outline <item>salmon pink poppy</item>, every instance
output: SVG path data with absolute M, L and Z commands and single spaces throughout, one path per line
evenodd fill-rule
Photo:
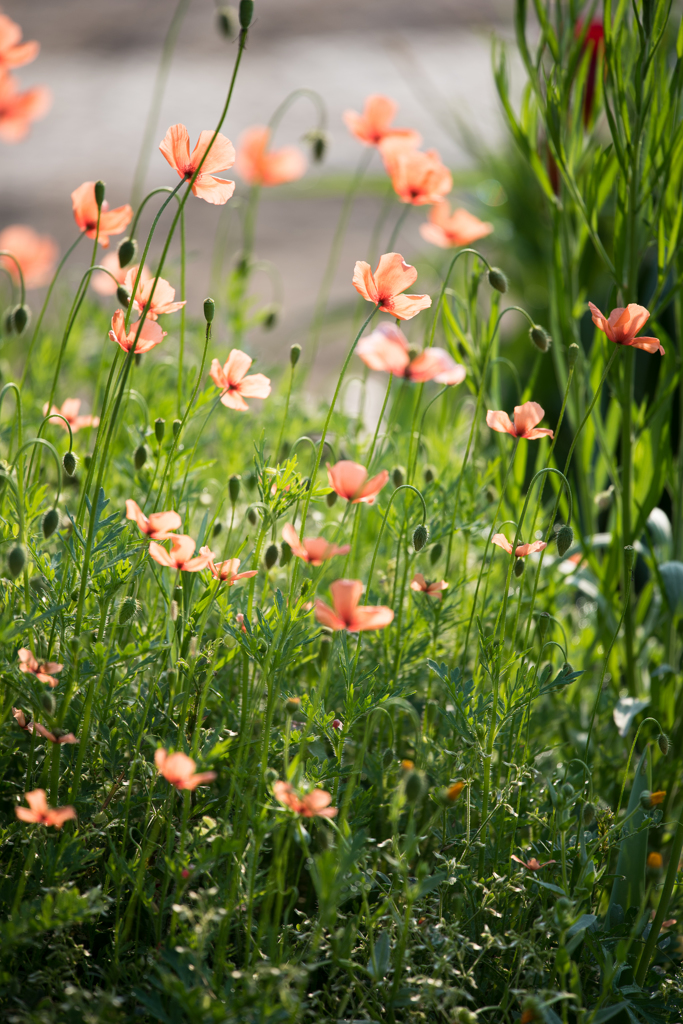
M 235 558 L 216 563 L 212 560 L 214 556 L 208 546 L 204 546 L 200 548 L 200 555 L 209 555 L 208 567 L 214 578 L 223 582 L 226 582 L 228 586 L 232 586 L 240 580 L 256 576 L 257 570 L 245 571 L 241 573 L 238 572 L 240 562 L 240 558 Z
M 338 547 L 321 537 L 315 538 L 304 538 L 302 542 L 294 528 L 290 523 L 283 525 L 282 538 L 290 547 L 294 555 L 311 565 L 316 567 L 322 565 L 325 561 L 334 556 L 347 554 L 350 550 L 350 545 L 343 545 Z
M 76 744 L 79 742 L 76 736 L 72 733 L 63 733 L 55 734 L 39 723 L 27 719 L 25 713 L 20 709 L 16 708 L 12 708 L 12 714 L 19 727 L 30 734 L 35 731 L 37 734 L 55 744 L 61 745 L 66 744 Z
M 556 860 L 548 860 L 542 864 L 534 857 L 530 858 L 527 862 L 515 855 L 511 855 L 511 859 L 520 864 L 528 870 L 535 872 L 545 867 L 556 863 Z
M 125 312 L 119 308 L 112 318 L 109 334 L 110 340 L 116 342 L 125 352 L 129 352 L 135 343 L 135 354 L 142 354 L 148 352 L 162 341 L 167 332 L 162 331 L 160 325 L 152 320 L 146 319 L 141 327 L 139 337 L 137 337 L 139 320 L 132 325 L 126 335 L 125 328 Z
M 134 308 L 141 313 L 147 306 L 147 319 L 156 320 L 159 315 L 175 312 L 183 308 L 186 302 L 175 302 L 175 290 L 168 281 L 162 278 L 155 279 L 150 274 L 144 282 L 141 274 L 134 296 L 132 294 L 137 276 L 138 267 L 134 267 L 129 270 L 125 278 L 125 287 L 131 294 Z
M 304 794 L 298 795 L 289 782 L 278 780 L 273 785 L 273 793 L 277 801 L 297 814 L 303 817 L 310 818 L 317 816 L 321 817 L 332 818 L 337 815 L 339 809 L 329 806 L 332 798 L 330 793 L 324 790 L 316 789 Z
M 110 235 L 117 235 L 123 233 L 132 220 L 133 212 L 129 203 L 109 211 L 107 200 L 103 201 L 99 217 L 99 233 L 98 229 L 98 208 L 95 196 L 95 182 L 87 181 L 71 193 L 72 206 L 75 220 L 78 227 L 88 238 L 93 239 L 97 236 L 99 244 L 108 249 L 110 242 Z
M 170 553 L 163 547 L 154 541 L 150 541 L 149 548 L 149 554 L 155 561 L 163 566 L 186 572 L 195 572 L 206 568 L 213 554 L 208 548 L 204 549 L 204 553 L 192 557 L 196 547 L 196 542 L 189 536 L 172 534 L 163 539 L 170 539 L 172 544 Z
M 362 115 L 352 110 L 348 110 L 343 113 L 343 121 L 352 135 L 366 146 L 377 146 L 387 138 L 403 142 L 408 145 L 419 146 L 421 138 L 419 133 L 410 129 L 395 128 L 390 125 L 398 110 L 398 104 L 385 95 L 373 94 L 366 98 Z
M 431 306 L 432 301 L 430 296 L 426 295 L 401 294 L 416 281 L 418 274 L 414 267 L 406 263 L 399 253 L 387 253 L 380 258 L 377 268 L 373 275 L 370 265 L 364 261 L 357 261 L 354 268 L 353 285 L 362 297 L 371 302 L 379 305 L 380 311 L 389 313 L 397 319 L 406 320 L 413 318 L 417 313 Z
M 417 355 L 411 353 L 407 339 L 403 333 L 394 323 L 381 323 L 371 334 L 361 339 L 357 347 L 357 354 L 370 369 L 387 372 L 399 377 L 418 382 L 433 381 L 447 385 L 458 385 L 466 378 L 466 370 L 464 366 L 457 364 L 450 354 L 440 347 L 427 348 Z
M 536 439 L 546 436 L 553 437 L 553 431 L 546 428 L 537 428 L 537 424 L 541 421 L 545 414 L 544 410 L 538 403 L 530 401 L 514 408 L 514 425 L 505 411 L 487 411 L 486 422 L 489 427 L 498 432 L 506 432 L 517 438 L 524 438 L 529 440 Z
M 368 471 L 365 467 L 350 460 L 341 460 L 333 466 L 327 464 L 328 479 L 331 487 L 338 495 L 353 503 L 365 503 L 372 504 L 382 488 L 386 485 L 389 475 L 387 470 L 383 470 L 375 476 L 368 480 Z
M 520 545 L 515 548 L 515 556 L 518 558 L 523 558 L 531 554 L 545 550 L 547 543 L 542 541 L 534 541 L 534 542 Z M 510 555 L 514 551 L 512 545 L 503 534 L 496 534 L 491 538 L 491 542 L 504 550 Z
M 21 27 L 7 16 L 0 12 L 0 72 L 25 65 L 36 59 L 40 49 L 40 44 L 36 41 L 29 41 L 21 43 L 23 33 Z
M 417 206 L 441 203 L 444 197 L 451 191 L 453 183 L 451 173 L 442 162 L 436 150 L 423 151 L 397 144 L 391 139 L 387 139 L 380 147 L 387 172 L 390 176 L 393 188 L 401 202 Z
M 22 647 L 18 652 L 19 664 L 20 672 L 34 674 L 42 683 L 47 683 L 53 688 L 57 686 L 59 681 L 53 675 L 61 672 L 63 665 L 59 663 L 51 662 L 38 662 L 30 650 Z
M 76 813 L 74 807 L 68 806 L 53 808 L 48 807 L 45 789 L 37 789 L 24 794 L 29 807 L 15 806 L 16 817 L 23 822 L 36 823 L 61 829 L 66 821 L 76 819 Z
M 98 273 L 92 276 L 92 287 L 99 294 L 104 296 L 115 295 L 118 286 L 125 285 L 126 278 L 131 269 L 127 267 L 121 268 L 118 253 L 108 253 L 100 260 L 100 265 L 107 270 L 110 274 Z M 140 277 L 140 282 L 144 284 L 151 279 L 151 275 L 147 267 L 143 266 Z M 138 267 L 132 268 L 137 276 Z
M 58 248 L 56 243 L 49 235 L 40 235 L 27 225 L 10 225 L 0 233 L 0 250 L 10 251 L 20 265 L 26 289 L 41 287 L 48 283 L 52 276 L 58 257 Z M 19 276 L 15 261 L 3 255 L 0 259 L 0 266 L 9 272 L 15 284 L 19 284 Z
M 494 229 L 492 223 L 484 222 L 463 208 L 459 208 L 450 213 L 450 205 L 447 200 L 434 205 L 430 211 L 428 221 L 420 226 L 421 235 L 427 241 L 442 248 L 450 248 L 467 246 L 480 239 L 492 233 Z
M 152 512 L 148 518 L 133 499 L 126 499 L 126 519 L 136 523 L 141 533 L 154 540 L 167 539 L 170 532 L 180 528 L 182 521 L 177 511 Z
M 371 606 L 359 604 L 363 589 L 361 580 L 338 579 L 330 586 L 333 602 L 333 609 L 319 599 L 315 601 L 315 614 L 318 622 L 336 631 L 347 630 L 352 632 L 381 629 L 390 624 L 394 617 L 394 611 L 386 606 Z
M 434 596 L 441 600 L 443 596 L 441 592 L 448 588 L 448 583 L 445 581 L 440 581 L 428 582 L 423 575 L 416 572 L 410 585 L 411 589 L 417 592 L 425 593 L 430 596 Z
M 651 354 L 658 352 L 663 356 L 665 352 L 659 340 L 653 337 L 635 336 L 650 317 L 650 313 L 646 308 L 631 302 L 626 308 L 618 307 L 612 310 L 607 319 L 593 303 L 588 302 L 594 325 L 607 335 L 608 339 L 616 344 L 640 349 Z
M 238 146 L 236 168 L 244 180 L 251 185 L 271 187 L 300 179 L 305 173 L 307 165 L 303 153 L 293 145 L 275 150 L 268 150 L 271 132 L 267 126 L 254 126 L 242 134 Z
M 71 398 L 65 400 L 60 408 L 55 405 L 51 407 L 51 414 L 59 414 L 66 419 L 71 428 L 73 434 L 83 428 L 96 427 L 99 425 L 100 421 L 99 417 L 79 414 L 81 403 L 80 399 Z M 48 412 L 48 404 L 44 403 L 42 411 L 43 416 L 47 416 Z M 64 430 L 68 429 L 62 420 L 54 420 L 55 423 L 60 425 Z
M 179 790 L 193 790 L 216 779 L 216 772 L 212 771 L 200 773 L 195 773 L 196 763 L 192 758 L 181 752 L 170 754 L 163 748 L 158 748 L 155 752 L 155 764 L 162 776 Z
M 8 143 L 16 143 L 26 137 L 32 122 L 45 116 L 52 104 L 51 92 L 45 87 L 37 86 L 21 92 L 15 78 L 7 72 L 0 71 L 0 139 Z
M 210 375 L 216 386 L 221 389 L 220 402 L 227 407 L 239 411 L 246 411 L 249 407 L 242 396 L 265 399 L 271 393 L 271 380 L 261 373 L 246 375 L 252 363 L 252 359 L 245 353 L 234 348 L 230 353 L 226 362 L 222 367 L 217 358 L 212 360 Z
M 159 147 L 161 152 L 169 164 L 185 180 L 191 180 L 201 162 L 201 170 L 192 184 L 192 191 L 194 195 L 214 205 L 223 205 L 232 197 L 235 187 L 235 181 L 214 177 L 214 172 L 231 167 L 235 161 L 235 150 L 229 139 L 221 134 L 208 130 L 202 131 L 191 156 L 189 146 L 189 134 L 187 128 L 180 123 L 169 128 Z M 203 162 L 201 161 L 210 144 L 210 149 Z

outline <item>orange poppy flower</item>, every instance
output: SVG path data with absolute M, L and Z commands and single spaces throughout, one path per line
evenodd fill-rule
M 306 160 L 302 152 L 293 145 L 270 151 L 268 147 L 271 133 L 267 126 L 254 126 L 241 135 L 238 147 L 236 167 L 240 175 L 248 184 L 270 187 L 298 180 L 304 175 L 307 167 Z
M 110 340 L 116 342 L 126 352 L 130 351 L 136 339 L 138 328 L 138 322 L 131 325 L 127 335 L 125 331 L 125 312 L 119 308 L 112 318 L 109 334 Z M 160 325 L 152 320 L 146 319 L 142 326 L 135 348 L 135 354 L 142 354 L 149 351 L 163 340 L 167 332 L 162 331 Z
M 273 793 L 277 801 L 303 817 L 310 818 L 317 816 L 331 818 L 337 815 L 339 809 L 329 806 L 332 798 L 330 793 L 324 790 L 315 789 L 308 793 L 299 796 L 288 782 L 277 780 L 273 786 Z
M 209 555 L 208 567 L 213 577 L 227 583 L 228 586 L 232 586 L 240 580 L 256 576 L 258 574 L 256 570 L 245 571 L 241 573 L 238 572 L 240 562 L 240 558 L 235 558 L 216 563 L 213 560 L 213 552 L 206 546 L 200 547 L 200 555 Z
M 653 850 L 647 857 L 647 867 L 651 870 L 656 871 L 661 870 L 663 863 L 663 859 L 661 854 Z
M 322 537 L 314 538 L 304 538 L 302 542 L 293 526 L 288 523 L 283 526 L 282 533 L 282 538 L 290 547 L 294 555 L 313 566 L 320 566 L 328 559 L 337 555 L 347 554 L 350 550 L 350 545 L 343 545 L 339 547 L 329 542 Z
M 34 732 L 53 743 L 61 745 L 66 744 L 76 744 L 79 742 L 76 736 L 72 733 L 63 733 L 59 735 L 54 734 L 44 726 L 38 723 L 26 719 L 24 712 L 20 709 L 12 707 L 12 713 L 14 718 L 20 728 L 30 734 Z
M 45 789 L 37 789 L 25 794 L 26 801 L 30 804 L 28 809 L 20 806 L 15 807 L 16 818 L 25 822 L 43 824 L 61 829 L 66 821 L 76 819 L 75 807 L 69 806 L 54 808 L 48 808 Z
M 38 55 L 41 45 L 36 41 L 21 42 L 23 33 L 21 27 L 7 16 L 0 12 L 0 72 L 25 65 L 33 61 Z
M 164 547 L 154 541 L 150 541 L 149 548 L 149 554 L 156 562 L 163 566 L 187 572 L 196 572 L 206 568 L 213 554 L 206 548 L 204 552 L 192 558 L 197 543 L 189 536 L 172 534 L 163 539 L 171 539 L 172 547 L 170 554 Z
M 465 782 L 461 781 L 458 781 L 447 788 L 446 794 L 447 799 L 451 802 L 457 801 L 465 786 Z
M 445 580 L 440 581 L 428 582 L 423 575 L 416 572 L 410 585 L 413 591 L 426 593 L 427 595 L 437 597 L 439 601 L 443 598 L 441 592 L 448 588 L 448 584 Z
M 484 222 L 463 208 L 456 208 L 451 215 L 449 201 L 443 201 L 435 204 L 430 211 L 428 221 L 420 226 L 420 233 L 425 240 L 442 248 L 462 247 L 470 245 L 474 242 L 492 233 L 494 229 L 492 223 Z
M 216 772 L 212 771 L 200 773 L 195 773 L 196 763 L 193 759 L 181 752 L 170 754 L 163 748 L 158 748 L 155 752 L 155 765 L 165 779 L 179 790 L 194 790 L 200 785 L 206 784 L 216 779 Z
M 404 320 L 411 319 L 421 311 L 432 306 L 431 296 L 425 295 L 401 294 L 416 281 L 418 274 L 414 267 L 406 263 L 399 253 L 389 253 L 382 256 L 373 275 L 370 265 L 364 261 L 357 261 L 354 268 L 353 285 L 362 297 L 371 302 L 379 305 L 380 311 L 389 313 L 397 319 Z
M 100 265 L 112 274 L 115 280 L 107 274 L 99 273 L 92 276 L 92 287 L 100 295 L 107 296 L 115 294 L 118 286 L 125 285 L 127 275 L 134 270 L 133 282 L 139 267 L 121 267 L 117 253 L 108 253 L 100 260 Z M 142 269 L 140 279 L 141 284 L 145 284 L 152 277 L 145 264 Z
M 108 248 L 110 243 L 109 236 L 123 233 L 131 221 L 133 214 L 132 208 L 128 203 L 110 211 L 106 199 L 102 204 L 99 214 L 99 235 L 97 230 L 98 222 L 98 209 L 95 197 L 95 182 L 87 181 L 71 193 L 72 207 L 76 224 L 81 231 L 86 233 L 88 238 L 93 239 L 98 235 L 98 241 L 104 248 Z
M 537 428 L 537 424 L 541 421 L 545 414 L 543 409 L 538 403 L 530 401 L 514 408 L 514 426 L 506 412 L 502 411 L 487 411 L 486 422 L 489 427 L 498 432 L 506 432 L 516 438 L 537 439 L 546 436 L 553 437 L 553 431 L 547 428 Z
M 45 116 L 51 106 L 52 98 L 50 91 L 42 86 L 36 86 L 21 93 L 15 78 L 7 72 L 0 71 L 0 139 L 8 143 L 20 142 L 27 135 L 32 122 Z
M 397 143 L 389 137 L 380 147 L 386 169 L 398 198 L 403 202 L 418 206 L 440 203 L 451 190 L 453 185 L 451 173 L 441 161 L 439 154 L 436 150 L 421 151 Z
M 665 352 L 658 338 L 648 337 L 636 337 L 636 335 L 650 317 L 650 313 L 646 308 L 631 302 L 626 308 L 618 307 L 612 310 L 607 319 L 593 303 L 588 302 L 593 322 L 597 328 L 606 334 L 609 340 L 619 345 L 637 348 L 652 354 L 658 352 L 663 356 Z
M 516 558 L 523 558 L 533 553 L 543 551 L 547 547 L 547 543 L 542 541 L 535 541 L 531 543 L 518 545 L 515 551 Z M 490 542 L 505 550 L 508 554 L 512 554 L 513 549 L 511 544 L 504 535 L 499 533 L 494 535 Z
M 343 113 L 343 120 L 350 133 L 366 146 L 378 146 L 383 140 L 390 138 L 417 147 L 421 142 L 421 135 L 412 129 L 391 128 L 391 123 L 398 110 L 398 105 L 388 97 L 380 94 L 373 94 L 366 98 L 362 115 L 352 110 L 348 110 Z
M 528 870 L 536 872 L 546 866 L 557 863 L 555 860 L 549 860 L 542 864 L 534 857 L 530 858 L 527 862 L 514 855 L 512 855 L 511 859 L 520 864 Z
M 35 675 L 37 679 L 44 683 L 48 683 L 53 688 L 57 686 L 59 681 L 53 675 L 61 672 L 63 665 L 59 663 L 49 662 L 38 662 L 30 650 L 22 647 L 18 652 L 19 663 L 19 670 L 24 673 L 29 673 Z
M 58 248 L 56 242 L 48 235 L 40 235 L 27 225 L 10 225 L 0 233 L 0 250 L 6 250 L 12 253 L 20 265 L 26 289 L 30 289 L 40 287 L 48 283 L 52 276 L 58 257 Z M 7 257 L 0 257 L 0 266 L 7 270 L 15 283 L 19 284 L 19 276 L 15 262 Z
M 350 460 L 341 460 L 333 466 L 327 463 L 327 469 L 329 484 L 338 495 L 353 503 L 365 503 L 372 504 L 382 488 L 386 485 L 389 475 L 387 470 L 383 470 L 375 476 L 368 480 L 368 471 L 365 467 Z
M 212 360 L 210 375 L 216 386 L 221 389 L 220 402 L 227 407 L 239 411 L 246 411 L 249 407 L 242 396 L 265 399 L 271 392 L 271 380 L 261 373 L 246 375 L 253 360 L 245 353 L 234 348 L 230 353 L 226 362 L 222 368 L 217 358 Z
M 78 432 L 81 428 L 96 427 L 101 423 L 99 417 L 88 415 L 79 415 L 81 400 L 72 398 L 64 401 L 61 408 L 53 405 L 51 409 L 51 413 L 57 413 L 64 417 L 71 427 L 72 433 Z M 44 403 L 41 415 L 46 416 L 48 412 L 48 403 Z M 61 419 L 52 421 L 61 426 L 64 430 L 68 429 Z
M 363 589 L 361 580 L 338 579 L 330 585 L 333 602 L 333 609 L 319 599 L 315 601 L 315 615 L 318 622 L 336 631 L 345 630 L 353 632 L 385 628 L 394 619 L 394 611 L 386 606 L 363 606 L 359 604 Z
M 131 300 L 136 310 L 142 312 L 147 305 L 147 319 L 156 320 L 159 315 L 180 311 L 187 302 L 175 302 L 175 289 L 164 278 L 159 278 L 154 286 L 154 279 L 150 274 L 145 281 L 141 273 L 136 292 Z M 124 283 L 127 290 L 132 294 L 138 268 L 134 267 L 128 271 Z
M 180 528 L 182 524 L 181 516 L 174 510 L 152 513 L 147 517 L 133 499 L 126 499 L 126 519 L 136 523 L 141 533 L 155 540 L 168 539 L 169 532 Z
M 458 385 L 466 378 L 466 370 L 464 366 L 457 364 L 449 353 L 437 346 L 427 348 L 412 358 L 408 342 L 401 330 L 394 323 L 381 323 L 371 334 L 361 339 L 357 347 L 357 354 L 370 369 L 387 372 L 399 377 L 418 382 L 433 381 L 447 385 Z
M 194 195 L 214 205 L 223 205 L 232 197 L 235 187 L 234 181 L 215 177 L 213 172 L 231 167 L 235 161 L 235 149 L 228 138 L 209 130 L 202 131 L 191 155 L 189 148 L 189 134 L 187 128 L 180 123 L 169 128 L 159 147 L 161 152 L 171 167 L 175 169 L 181 178 L 189 180 L 193 177 L 210 143 L 211 147 L 201 167 L 201 171 L 193 183 L 192 190 Z

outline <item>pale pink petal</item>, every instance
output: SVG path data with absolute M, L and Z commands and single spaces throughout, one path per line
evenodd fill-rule
M 451 248 L 453 244 L 450 237 L 443 227 L 436 224 L 425 222 L 420 225 L 420 233 L 424 240 L 443 249 Z M 431 208 L 436 210 L 436 207 Z
M 360 295 L 370 302 L 377 303 L 379 298 L 378 291 L 370 266 L 366 261 L 357 261 L 355 265 L 352 283 Z
M 552 438 L 553 436 L 553 430 L 546 428 L 533 428 L 523 435 L 524 439 L 530 440 L 539 439 L 546 436 Z
M 163 748 L 157 748 L 155 752 L 154 758 L 157 769 L 161 772 L 166 761 L 168 757 L 167 751 Z
M 292 525 L 288 523 L 282 527 L 282 538 L 290 547 L 295 556 L 307 561 L 309 557 L 307 549 L 302 544 L 296 531 Z
M 228 387 L 228 381 L 221 365 L 218 359 L 214 358 L 212 361 L 209 374 L 214 383 L 221 389 Z
M 352 618 L 347 627 L 350 631 L 364 631 L 384 628 L 392 622 L 394 618 L 394 612 L 391 608 L 384 606 L 359 606 L 354 610 Z
M 168 552 L 159 544 L 153 541 L 149 543 L 149 556 L 158 563 L 164 566 L 174 568 L 175 564 Z
M 149 521 L 137 504 L 133 499 L 126 499 L 126 518 L 131 521 L 135 521 L 142 533 L 147 534 L 149 529 Z
M 25 822 L 32 823 L 38 822 L 42 819 L 32 811 L 21 806 L 17 806 L 15 809 L 15 814 L 18 819 Z
M 70 806 L 66 806 L 61 808 L 49 809 L 46 815 L 46 824 L 60 829 L 67 820 L 76 820 L 76 812 L 74 808 Z
M 262 184 L 266 186 L 274 186 L 298 180 L 305 174 L 307 167 L 306 158 L 300 150 L 292 146 L 265 153 Z
M 660 355 L 665 355 L 665 351 L 658 338 L 641 336 L 634 339 L 631 343 L 631 347 L 639 349 L 652 354 L 659 352 Z
M 363 593 L 363 584 L 360 580 L 339 579 L 331 584 L 330 591 L 332 595 L 334 608 L 339 617 L 344 620 L 347 624 L 351 619 Z
M 228 408 L 238 411 L 248 411 L 248 405 L 242 398 L 237 390 L 233 389 L 225 392 L 220 399 L 221 403 Z
M 44 815 L 48 809 L 46 791 L 42 789 L 37 789 L 32 791 L 25 793 L 25 798 L 31 809 L 34 813 Z
M 192 791 L 201 785 L 205 785 L 215 780 L 217 776 L 217 773 L 213 771 L 207 771 L 209 772 L 198 773 L 185 780 L 179 787 L 183 789 Z
M 408 375 L 412 381 L 423 382 L 433 380 L 446 384 L 459 384 L 464 380 L 466 373 L 465 368 L 456 363 L 450 354 L 443 349 L 438 347 L 425 348 L 410 364 Z
M 425 309 L 431 307 L 432 303 L 431 297 L 428 295 L 401 294 L 388 299 L 380 307 L 381 310 L 389 313 L 396 318 L 404 321 L 412 318 Z
M 404 291 L 414 283 L 418 276 L 416 268 L 406 263 L 401 255 L 397 253 L 389 253 L 381 256 L 374 277 L 377 290 L 380 299 L 396 296 Z
M 488 410 L 486 417 L 486 423 L 492 429 L 499 432 L 507 432 L 513 436 L 517 436 L 512 423 L 507 413 L 503 411 L 496 411 Z
M 182 520 L 179 514 L 175 511 L 170 511 L 151 513 L 148 522 L 152 535 L 156 534 L 167 533 L 179 529 L 182 524 Z
M 415 573 L 410 585 L 411 589 L 418 592 L 424 592 L 427 588 L 427 584 L 425 579 L 423 575 L 419 573 Z
M 491 539 L 491 543 L 505 550 L 508 554 L 512 554 L 512 545 L 503 534 L 498 533 L 494 535 Z
M 380 473 L 365 482 L 359 492 L 357 492 L 353 499 L 353 503 L 364 502 L 370 504 L 374 503 L 375 498 L 386 484 L 390 475 L 387 470 L 382 470 Z
M 182 178 L 190 168 L 189 134 L 187 128 L 180 123 L 169 128 L 159 147 L 161 152 L 172 168 L 176 169 Z
M 356 350 L 358 355 L 371 370 L 387 372 L 399 377 L 403 377 L 410 360 L 407 341 L 402 333 L 394 324 L 384 323 L 369 335 L 361 339 Z
M 224 170 L 232 166 L 235 161 L 235 148 L 229 139 L 220 133 L 216 133 L 211 130 L 203 130 L 200 134 L 190 159 L 193 170 L 197 169 L 210 144 L 209 151 L 201 166 L 201 175 L 209 175 L 214 172 Z
M 232 349 L 223 368 L 223 373 L 229 386 L 235 386 L 242 380 L 247 373 L 253 360 L 247 354 L 240 350 L 236 349 Z
M 318 622 L 336 631 L 347 629 L 345 621 L 338 616 L 326 603 L 319 599 L 315 600 L 315 616 Z
M 542 407 L 537 402 L 529 401 L 520 406 L 515 406 L 514 411 L 514 426 L 515 432 L 518 437 L 526 437 L 529 433 L 543 418 L 545 413 Z
M 361 491 L 367 479 L 368 473 L 365 467 L 350 460 L 341 460 L 333 466 L 327 464 L 328 479 L 331 487 L 340 496 L 350 500 L 354 499 Z
M 197 197 L 213 205 L 224 205 L 233 195 L 235 188 L 235 182 L 231 180 L 225 179 L 202 173 L 195 180 L 192 187 L 193 194 Z
M 249 375 L 243 378 L 236 386 L 240 394 L 244 396 L 264 399 L 270 395 L 271 391 L 271 384 L 270 379 L 260 373 Z
M 525 557 L 531 554 L 545 550 L 547 543 L 539 540 L 531 543 L 519 545 L 516 549 L 515 552 L 516 557 Z
M 614 341 L 613 333 L 610 325 L 607 319 L 598 308 L 590 300 L 588 304 L 594 325 L 608 336 L 610 340 Z M 623 309 L 619 309 L 619 313 L 623 312 Z

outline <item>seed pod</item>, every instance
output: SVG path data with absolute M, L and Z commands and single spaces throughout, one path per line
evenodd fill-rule
M 564 524 L 558 532 L 556 538 L 558 554 L 562 558 L 572 545 L 574 541 L 574 535 L 571 526 Z
M 529 335 L 534 346 L 542 353 L 547 353 L 551 347 L 552 341 L 551 337 L 547 331 L 540 325 L 534 325 L 530 328 Z
M 290 347 L 290 363 L 292 367 L 296 366 L 300 358 L 302 349 L 300 344 L 296 343 Z
M 123 285 L 119 285 L 117 288 L 116 293 L 118 301 L 122 305 L 126 307 L 129 305 L 131 295 L 129 290 Z
M 258 519 L 256 511 L 254 508 L 249 508 L 247 515 L 248 520 L 252 525 L 256 525 Z
M 250 26 L 253 16 L 254 0 L 240 0 L 239 11 L 239 21 L 242 30 L 246 30 Z
M 229 479 L 228 485 L 230 501 L 234 506 L 238 500 L 240 491 L 241 478 L 239 474 L 233 474 Z
M 155 420 L 154 427 L 154 431 L 157 442 L 160 446 L 163 441 L 165 433 L 165 419 L 160 417 Z
M 120 268 L 124 268 L 130 264 L 135 257 L 137 250 L 137 243 L 135 239 L 125 238 L 121 242 L 118 248 L 118 259 Z
M 45 540 L 47 539 L 58 529 L 60 522 L 60 514 L 56 508 L 53 508 L 44 514 L 42 521 L 42 529 Z
M 288 564 L 292 557 L 292 550 L 290 545 L 284 540 L 281 545 L 280 558 L 280 565 L 284 566 Z
M 421 772 L 414 770 L 410 770 L 406 776 L 404 782 L 404 789 L 406 798 L 409 803 L 415 803 L 422 797 L 425 787 L 424 777 Z
M 397 465 L 392 469 L 391 474 L 391 478 L 395 488 L 400 487 L 404 483 L 405 477 L 405 469 L 402 465 Z
M 570 368 L 575 366 L 577 360 L 580 353 L 580 348 L 576 343 L 572 343 L 568 348 L 567 352 L 567 356 L 568 364 Z
M 217 537 L 222 531 L 222 524 L 218 519 L 214 524 L 212 532 L 212 537 Z
M 92 823 L 98 826 L 106 824 L 108 820 L 107 813 L 101 811 L 96 813 L 92 817 Z
M 234 39 L 239 30 L 239 17 L 237 9 L 233 7 L 224 6 L 218 9 L 217 16 L 217 22 L 219 30 L 224 37 L 230 39 Z
M 144 465 L 147 459 L 147 450 L 145 444 L 140 444 L 134 453 L 134 464 L 136 470 L 140 470 Z
M 488 279 L 489 283 L 494 289 L 503 294 L 507 292 L 508 288 L 508 284 L 506 276 L 500 268 L 492 267 L 488 273 Z
M 429 540 L 429 531 L 425 524 L 420 524 L 415 530 L 413 534 L 413 545 L 416 552 L 422 550 Z
M 51 716 L 55 714 L 56 708 L 56 701 L 53 694 L 44 691 L 40 698 L 42 707 L 47 714 Z
M 253 491 L 257 485 L 258 479 L 257 474 L 255 470 L 251 470 L 247 475 L 245 479 L 246 486 L 249 491 Z
M 73 476 L 75 472 L 77 464 L 77 458 L 74 452 L 70 450 L 65 453 L 62 459 L 62 464 L 66 473 L 70 476 Z
M 174 439 L 177 439 L 181 429 L 182 425 L 182 419 L 174 419 L 172 426 L 172 430 Z
M 337 500 L 338 496 L 335 491 L 330 491 L 326 496 L 326 503 L 328 507 L 333 507 Z
M 279 549 L 277 544 L 273 543 L 266 550 L 264 560 L 267 569 L 269 570 L 276 564 L 279 554 Z
M 476 724 L 475 729 L 476 734 L 479 741 L 482 745 L 486 737 L 486 727 L 480 722 Z
M 429 465 L 424 468 L 423 475 L 424 480 L 425 484 L 429 484 L 433 482 L 436 478 L 436 471 L 434 467 Z
M 301 703 L 301 699 L 298 697 L 291 697 L 286 701 L 285 708 L 285 713 L 290 717 L 294 715 L 300 709 Z
M 119 624 L 123 625 L 130 621 L 137 614 L 138 608 L 138 603 L 135 598 L 131 596 L 127 596 L 122 602 L 120 607 L 118 619 Z
M 26 305 L 19 305 L 14 308 L 12 315 L 14 332 L 18 335 L 21 335 L 30 322 L 31 316 L 30 308 Z
M 205 319 L 208 324 L 212 323 L 215 313 L 215 303 L 212 297 L 208 297 L 204 300 L 203 309 Z
M 383 753 L 382 758 L 382 763 L 384 768 L 388 769 L 395 760 L 395 756 L 394 751 L 390 748 L 386 748 Z
M 668 737 L 664 733 L 660 733 L 657 740 L 660 751 L 665 756 L 668 754 L 669 746 L 670 745 Z
M 515 577 L 519 578 L 523 575 L 525 567 L 524 560 L 521 558 L 517 558 L 514 564 L 513 570 Z
M 8 568 L 11 576 L 16 579 L 20 575 L 24 568 L 26 563 L 26 556 L 25 551 L 22 545 L 18 544 L 10 550 L 7 561 Z
M 95 184 L 94 189 L 95 195 L 95 199 L 98 209 L 101 209 L 105 196 L 106 185 L 102 180 L 98 180 Z

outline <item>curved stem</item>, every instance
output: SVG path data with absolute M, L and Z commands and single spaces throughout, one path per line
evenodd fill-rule
M 426 504 L 423 496 L 419 490 L 411 484 L 402 484 L 393 491 L 390 497 L 380 528 L 374 550 L 367 581 L 366 590 L 365 604 L 367 604 L 369 595 L 370 587 L 380 543 L 389 512 L 391 508 L 394 498 L 401 489 L 409 489 L 419 497 L 422 504 L 422 509 L 423 515 L 422 522 L 423 526 L 427 517 Z

